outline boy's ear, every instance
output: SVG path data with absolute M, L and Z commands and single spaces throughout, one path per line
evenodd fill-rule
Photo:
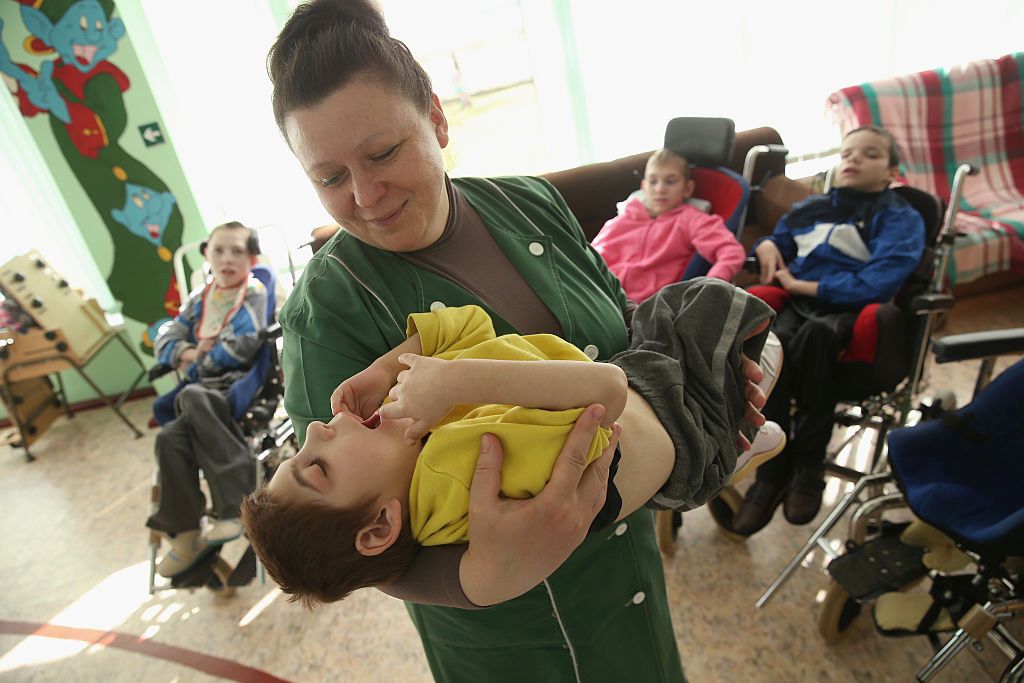
M 358 553 L 367 557 L 379 555 L 392 546 L 399 537 L 402 526 L 402 507 L 399 499 L 391 499 L 380 508 L 377 516 L 374 521 L 360 529 L 356 534 L 355 545 Z
M 688 179 L 685 184 L 684 195 L 684 199 L 689 199 L 693 194 L 695 190 L 695 181 L 692 179 Z

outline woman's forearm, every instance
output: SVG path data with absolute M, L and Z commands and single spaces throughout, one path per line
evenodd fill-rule
M 624 373 L 616 365 L 578 361 L 511 361 L 476 359 L 461 359 L 448 362 L 445 367 L 445 388 L 453 403 L 477 404 L 494 403 L 552 410 L 563 410 L 599 404 L 605 407 L 606 413 L 601 426 L 609 427 L 621 414 L 625 406 L 628 384 Z

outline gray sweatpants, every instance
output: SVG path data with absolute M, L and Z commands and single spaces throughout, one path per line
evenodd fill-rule
M 741 430 L 750 439 L 756 429 L 743 420 L 746 399 L 740 363 L 741 352 L 757 362 L 768 332 L 746 339 L 757 326 L 775 315 L 767 304 L 737 287 L 716 278 L 701 277 L 667 286 L 641 304 L 633 315 L 631 347 L 609 360 L 624 370 L 631 387 L 649 403 L 676 446 L 676 459 L 668 481 L 647 505 L 654 508 L 688 510 L 704 504 L 727 484 L 739 454 L 735 441 Z
M 206 500 L 200 488 L 199 469 L 203 471 L 210 489 L 213 514 L 220 519 L 238 518 L 242 498 L 255 488 L 255 471 L 249 449 L 239 428 L 231 418 L 229 403 L 224 393 L 195 383 L 182 388 L 175 401 L 177 417 L 165 425 L 157 436 L 155 451 L 159 472 L 160 497 L 157 510 L 148 519 L 147 526 L 160 531 L 175 533 L 199 528 L 199 522 L 206 509 Z

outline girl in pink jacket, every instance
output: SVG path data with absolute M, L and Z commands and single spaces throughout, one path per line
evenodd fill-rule
M 707 275 L 730 281 L 740 269 L 745 257 L 744 249 L 719 216 L 707 214 L 685 202 L 694 192 L 694 182 L 690 177 L 688 160 L 669 149 L 660 149 L 648 159 L 642 184 L 643 200 L 632 198 L 627 201 L 620 214 L 607 222 L 592 244 L 603 257 L 611 271 L 616 274 L 629 298 L 639 303 L 651 296 L 664 286 L 680 280 L 691 258 L 697 252 L 712 265 Z

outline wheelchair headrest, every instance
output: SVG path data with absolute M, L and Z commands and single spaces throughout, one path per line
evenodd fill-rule
M 940 200 L 928 192 L 909 186 L 897 186 L 892 189 L 911 205 L 923 218 L 925 230 L 925 245 L 934 245 L 938 237 L 941 227 L 943 214 Z
M 267 265 L 258 263 L 252 267 L 252 275 L 258 279 L 264 286 L 267 292 L 268 300 L 268 316 L 272 316 L 276 309 L 276 279 L 272 269 Z M 272 318 L 268 317 L 268 320 Z
M 709 167 L 726 166 L 730 164 L 735 138 L 735 125 L 733 120 L 725 118 L 679 117 L 669 121 L 665 131 L 664 147 L 684 156 L 692 165 Z

